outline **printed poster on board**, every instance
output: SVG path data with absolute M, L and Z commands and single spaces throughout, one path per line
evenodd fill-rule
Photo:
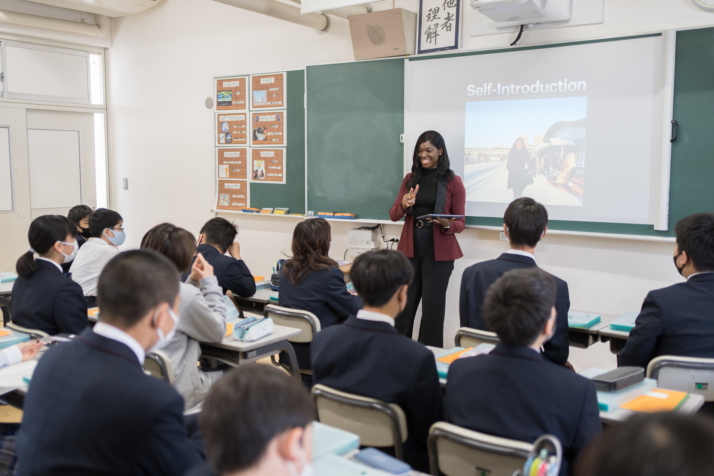
M 218 166 L 218 179 L 225 179 L 248 180 L 248 163 L 249 161 L 248 148 L 243 147 L 241 148 L 216 148 L 216 158 Z
M 218 180 L 218 197 L 216 209 L 225 210 L 242 211 L 243 208 L 249 206 L 249 186 L 247 181 L 243 180 Z
M 250 76 L 251 85 L 250 104 L 250 109 L 271 109 L 286 108 L 286 72 L 281 73 L 254 75 Z
M 217 113 L 216 118 L 217 128 L 216 145 L 220 146 L 225 145 L 248 145 L 247 123 L 248 113 Z
M 420 0 L 418 18 L 418 54 L 457 49 L 458 45 L 460 20 L 461 0 Z
M 250 132 L 251 136 L 251 146 L 256 147 L 267 146 L 271 147 L 280 146 L 287 146 L 285 134 L 286 128 L 286 113 L 283 109 L 279 111 L 251 112 Z
M 217 110 L 246 110 L 248 107 L 248 88 L 247 90 L 248 79 L 247 75 L 242 77 L 220 78 L 216 80 L 216 88 L 215 97 Z
M 252 160 L 251 163 L 251 182 L 256 183 L 263 183 L 284 184 L 286 180 L 285 155 L 285 149 L 251 149 Z

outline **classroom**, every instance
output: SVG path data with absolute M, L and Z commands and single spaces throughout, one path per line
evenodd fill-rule
M 27 142 L 27 129 L 50 129 L 57 121 L 85 121 L 92 114 L 95 149 L 105 158 L 103 163 L 82 164 L 82 202 L 94 207 L 106 207 L 121 213 L 127 238 L 121 250 L 138 249 L 145 232 L 159 223 L 168 222 L 196 234 L 206 221 L 218 215 L 237 224 L 241 256 L 254 275 L 269 276 L 275 261 L 289 257 L 293 231 L 303 218 L 217 211 L 215 78 L 300 70 L 313 66 L 356 62 L 348 20 L 332 15 L 326 32 L 228 5 L 229 0 L 159 0 L 148 10 L 115 18 L 91 17 L 102 28 L 93 36 L 0 22 L 0 43 L 10 48 L 16 42 L 84 51 L 99 58 L 104 99 L 69 106 L 33 96 L 0 96 L 0 125 L 20 123 L 24 135 L 9 137 L 10 143 Z M 567 282 L 570 295 L 570 310 L 612 316 L 639 311 L 648 292 L 683 280 L 671 262 L 675 244 L 672 227 L 667 235 L 601 231 L 594 225 L 583 231 L 550 229 L 536 250 L 538 266 Z M 694 0 L 599 0 L 593 21 L 581 25 L 527 30 L 517 47 L 537 47 L 714 27 L 714 12 L 699 8 Z M 12 180 L 13 205 L 9 211 L 0 211 L 0 271 L 14 271 L 17 258 L 27 250 L 27 230 L 33 218 L 48 213 L 66 215 L 68 208 L 32 205 L 37 193 L 31 180 L 32 166 L 25 151 L 24 159 L 13 157 Z M 447 288 L 443 348 L 452 348 L 459 324 L 459 296 L 462 273 L 470 265 L 495 258 L 508 249 L 500 223 L 468 224 L 457 237 L 464 258 L 457 259 Z M 468 22 L 476 16 L 468 1 L 462 0 L 462 26 L 458 50 L 446 53 L 483 52 L 508 49 L 518 31 L 493 32 L 471 36 Z M 40 15 L 81 23 L 84 15 L 62 8 L 64 2 L 0 0 L 0 10 L 21 16 Z M 615 369 L 618 362 L 606 343 L 582 348 L 570 347 L 570 362 L 578 372 L 590 368 Z M 348 230 L 371 223 L 346 220 L 331 220 L 331 257 L 341 261 L 348 248 Z M 530 82 L 522 85 L 470 84 L 467 95 L 477 97 L 490 94 L 493 88 L 506 95 L 533 87 Z M 422 0 L 382 0 L 369 3 L 375 12 L 399 7 L 416 13 Z M 584 90 L 589 86 L 576 78 L 562 78 L 562 82 L 538 83 L 537 88 Z M 377 220 L 386 239 L 399 238 L 403 224 Z M 371 156 L 381 153 L 364 142 L 359 153 Z M 711 211 L 711 203 L 701 203 L 689 213 Z M 449 145 L 451 155 L 460 158 L 461 144 Z M 703 154 L 712 150 L 714 138 L 701 149 Z M 63 187 L 47 180 L 36 186 Z M 414 137 L 402 147 L 411 152 Z M 294 6 L 300 1 L 284 1 Z M 347 182 L 350 177 L 334 177 Z

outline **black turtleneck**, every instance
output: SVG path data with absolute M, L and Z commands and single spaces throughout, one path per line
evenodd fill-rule
M 415 218 L 421 216 L 433 213 L 436 201 L 438 186 L 434 179 L 437 177 L 437 169 L 426 169 L 422 168 L 421 177 L 418 183 L 419 188 L 413 208 L 413 213 Z

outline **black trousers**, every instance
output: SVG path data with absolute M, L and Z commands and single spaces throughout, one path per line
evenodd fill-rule
M 419 333 L 418 341 L 426 345 L 438 347 L 443 347 L 443 332 L 445 312 L 446 293 L 449 279 L 454 267 L 454 261 L 435 261 L 433 231 L 431 227 L 414 228 L 414 257 L 409 259 L 414 269 L 414 278 L 412 284 L 408 289 L 407 305 L 396 319 L 395 326 L 399 332 L 411 338 L 413 331 L 415 317 L 420 301 L 422 301 L 422 318 Z

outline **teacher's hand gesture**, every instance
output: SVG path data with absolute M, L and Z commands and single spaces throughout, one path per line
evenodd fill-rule
M 416 188 L 411 188 L 409 192 L 404 194 L 402 199 L 402 203 L 401 205 L 403 210 L 406 211 L 407 209 L 415 204 L 415 200 L 419 189 L 419 185 L 417 185 Z

